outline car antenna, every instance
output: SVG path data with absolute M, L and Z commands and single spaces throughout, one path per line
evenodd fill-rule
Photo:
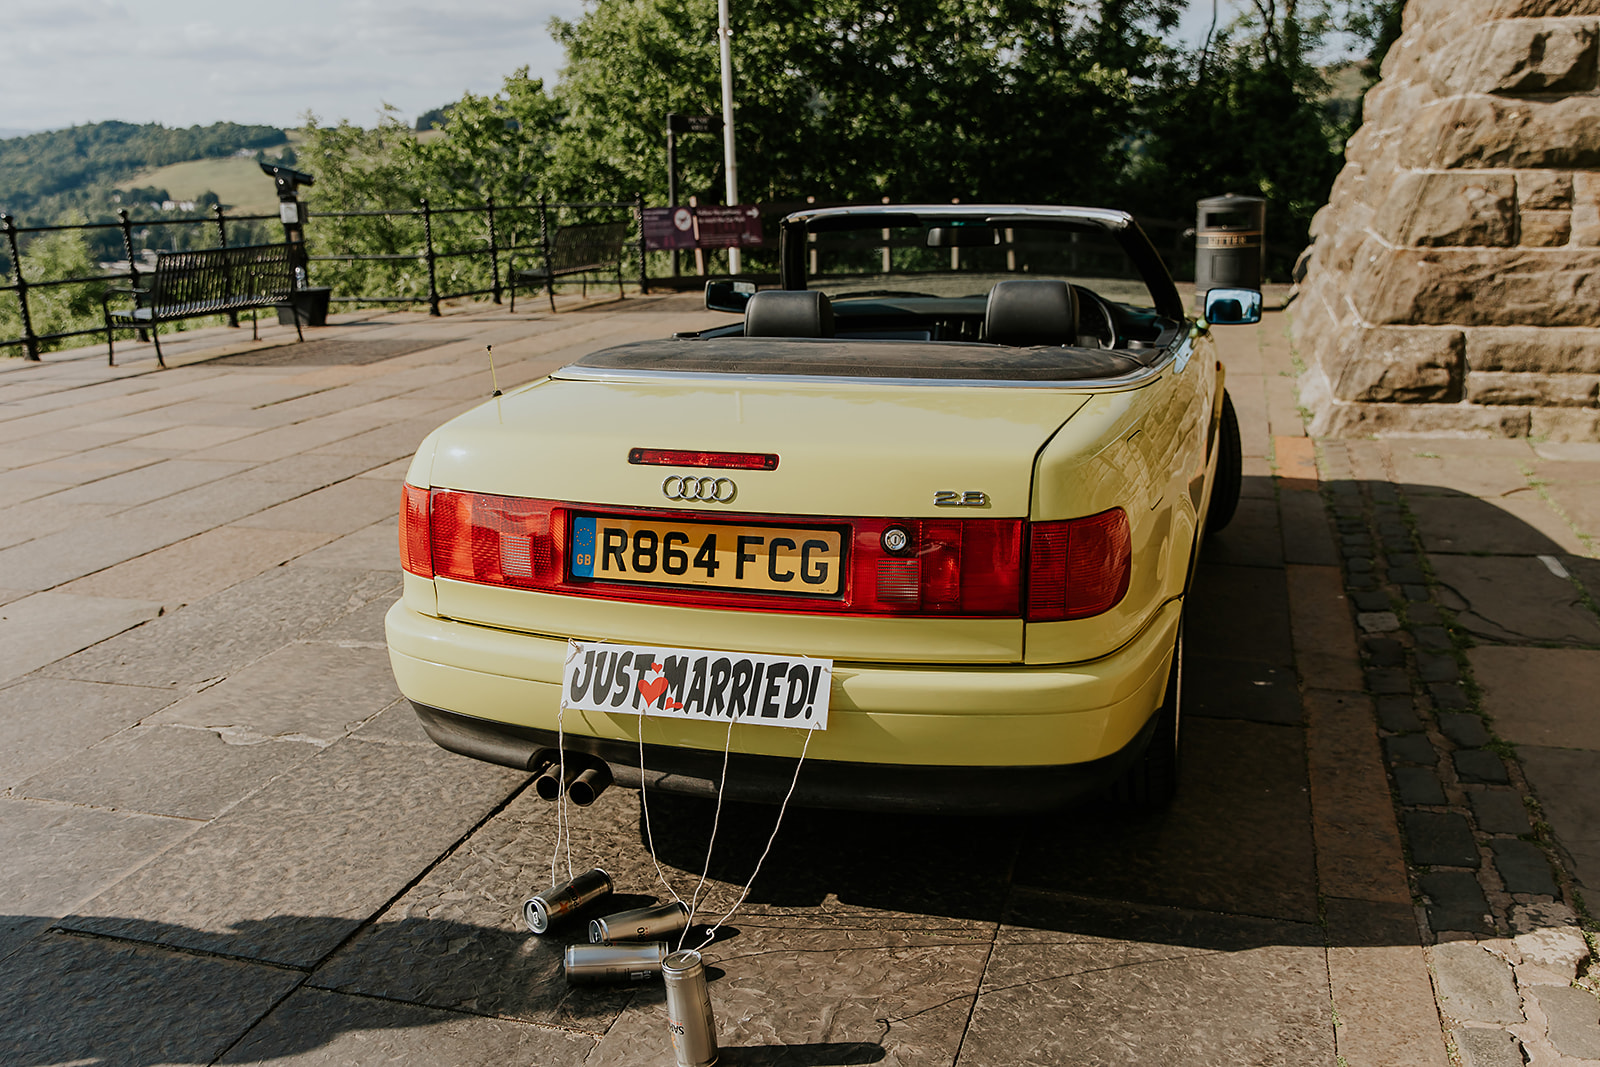
M 492 356 L 492 345 L 486 344 L 485 348 L 488 355 L 488 359 L 491 373 L 491 379 L 494 386 L 492 397 L 501 397 L 502 391 L 498 386 L 497 377 Z

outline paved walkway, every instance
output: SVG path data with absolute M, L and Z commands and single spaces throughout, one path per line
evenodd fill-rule
M 1521 1041 L 1536 1064 L 1600 1056 L 1594 997 L 1565 981 L 1581 966 L 1571 918 L 1596 871 L 1594 674 L 1600 631 L 1587 590 L 1600 585 L 1583 531 L 1600 534 L 1600 459 L 1576 447 L 1468 442 L 1313 442 L 1303 437 L 1281 315 L 1222 335 L 1246 438 L 1246 497 L 1234 526 L 1210 544 L 1196 581 L 1183 792 L 1169 813 L 1134 821 L 1092 807 L 1034 820 L 939 820 L 792 811 L 749 901 L 710 952 L 718 1024 L 729 1064 L 1430 1064 L 1497 1064 Z M 302 345 L 274 326 L 255 347 L 228 330 L 201 331 L 167 347 L 170 372 L 132 345 L 115 371 L 96 353 L 0 370 L 0 851 L 0 1061 L 9 1063 L 669 1063 L 658 989 L 568 989 L 555 945 L 522 931 L 515 906 L 550 876 L 554 815 L 519 774 L 446 754 L 425 739 L 389 679 L 380 620 L 398 592 L 394 516 L 405 460 L 427 429 L 489 395 L 488 344 L 503 387 L 531 379 L 595 347 L 705 324 L 695 297 L 637 298 L 550 315 L 483 307 L 345 319 Z M 665 895 L 642 839 L 637 795 L 615 789 L 575 819 L 574 863 L 606 865 L 631 900 Z M 664 877 L 687 895 L 704 867 L 709 806 L 661 796 L 650 805 Z M 732 904 L 771 828 L 770 808 L 725 811 L 704 894 L 717 909 Z

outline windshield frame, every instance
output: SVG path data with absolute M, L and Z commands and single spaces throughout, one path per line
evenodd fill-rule
M 1125 212 L 1094 208 L 1023 205 L 952 204 L 948 205 L 891 205 L 814 209 L 792 213 L 780 223 L 780 288 L 806 290 L 806 238 L 809 233 L 861 229 L 932 225 L 952 218 L 998 226 L 1081 227 L 1101 230 L 1114 237 L 1140 274 L 1158 314 L 1180 322 L 1187 318 L 1181 297 L 1163 261 L 1137 222 Z

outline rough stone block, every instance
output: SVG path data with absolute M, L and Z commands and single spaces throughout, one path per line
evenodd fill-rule
M 1437 754 L 1430 740 L 1423 734 L 1410 734 L 1384 738 L 1385 755 L 1389 763 L 1396 764 L 1408 763 L 1433 767 L 1437 761 Z
M 1534 995 L 1547 1016 L 1551 1043 L 1565 1056 L 1586 1060 L 1600 1059 L 1600 1001 L 1593 993 L 1570 986 L 1541 986 L 1533 987 Z
M 1520 1043 L 1514 1035 L 1504 1030 L 1475 1027 L 1455 1030 L 1451 1036 L 1461 1056 L 1462 1067 L 1523 1067 L 1525 1060 Z
M 1477 48 L 1477 70 L 1472 72 L 1472 89 L 1497 93 L 1537 93 L 1579 91 L 1594 88 L 1596 68 L 1595 27 L 1590 23 L 1536 19 L 1499 21 L 1485 27 L 1483 40 L 1471 42 L 1468 46 Z
M 1471 707 L 1471 703 L 1460 686 L 1453 683 L 1441 683 L 1429 686 L 1429 692 L 1436 708 L 1443 710 L 1465 710 Z
M 1471 829 L 1465 817 L 1458 814 L 1410 811 L 1404 814 L 1404 825 L 1414 861 L 1419 864 L 1429 866 L 1479 867 L 1482 862 Z
M 1470 713 L 1452 712 L 1444 712 L 1438 716 L 1441 731 L 1454 743 L 1465 748 L 1477 748 L 1489 742 L 1489 735 L 1481 717 Z
M 1375 326 L 1423 325 L 1446 326 L 1590 326 L 1600 319 L 1600 253 L 1592 249 L 1400 249 L 1384 252 L 1371 274 L 1349 294 L 1361 316 Z M 1600 143 L 1600 118 L 1597 114 L 1595 138 Z
M 1600 247 L 1600 173 L 1584 172 L 1574 175 L 1571 243 L 1581 247 Z
M 1473 376 L 1482 371 L 1548 373 L 1577 373 L 1600 374 L 1600 329 L 1584 328 L 1548 328 L 1531 327 L 1486 327 L 1466 332 L 1465 362 Z
M 1470 403 L 1484 404 L 1545 405 L 1572 407 L 1594 407 L 1600 400 L 1600 375 L 1588 374 L 1473 372 L 1466 377 L 1466 397 Z
M 1491 843 L 1495 867 L 1510 893 L 1558 896 L 1559 891 L 1544 853 L 1533 843 L 1513 838 L 1496 838 Z
M 1512 924 L 1516 932 L 1515 943 L 1523 961 L 1519 967 L 1519 979 L 1525 984 L 1543 984 L 1566 985 L 1574 979 L 1580 966 L 1589 956 L 1588 946 L 1577 924 L 1575 915 L 1564 904 L 1552 903 L 1518 906 L 1513 909 Z
M 1401 141 L 1399 165 L 1411 168 L 1469 169 L 1490 167 L 1578 169 L 1600 167 L 1600 99 L 1585 96 L 1549 101 L 1511 100 L 1485 96 L 1469 96 L 1435 101 L 1416 110 Z
M 1525 210 L 1520 213 L 1519 224 L 1519 239 L 1516 243 L 1526 247 L 1560 247 L 1566 245 L 1571 238 L 1572 220 L 1571 211 L 1541 211 Z
M 1517 219 L 1514 176 L 1506 173 L 1440 172 L 1407 172 L 1397 175 L 1373 223 L 1376 231 L 1393 244 L 1411 246 L 1508 246 L 1516 243 Z
M 1431 871 L 1418 877 L 1419 886 L 1427 901 L 1426 908 L 1430 927 L 1435 931 L 1493 932 L 1493 927 L 1486 898 L 1475 876 L 1467 871 Z
M 1600 441 L 1600 412 L 1587 409 L 1534 409 L 1530 414 L 1530 434 L 1552 441 Z
M 1484 789 L 1469 792 L 1468 796 L 1479 828 L 1489 833 L 1506 833 L 1518 835 L 1528 833 L 1531 828 L 1526 806 L 1520 793 L 1508 790 Z
M 1316 403 L 1311 405 L 1316 413 L 1308 432 L 1320 437 L 1360 437 L 1375 434 L 1475 435 L 1497 437 L 1522 437 L 1528 435 L 1531 424 L 1530 412 L 1515 407 L 1486 408 L 1460 404 L 1353 403 L 1334 401 L 1330 396 L 1326 404 Z
M 1442 683 L 1456 681 L 1459 677 L 1459 667 L 1454 657 L 1447 654 L 1432 652 L 1419 652 L 1416 657 L 1419 674 L 1423 681 L 1430 683 Z
M 1413 698 L 1407 695 L 1385 696 L 1377 698 L 1377 715 L 1382 728 L 1393 733 L 1402 733 L 1421 730 L 1423 725 L 1415 710 Z
M 1467 749 L 1454 752 L 1453 760 L 1458 776 L 1462 782 L 1473 784 L 1507 784 L 1509 780 L 1504 763 L 1497 754 L 1483 749 Z
M 1516 177 L 1518 202 L 1522 211 L 1569 211 L 1572 205 L 1573 187 L 1572 173 L 1563 171 L 1531 170 L 1519 172 Z
M 1408 805 L 1444 805 L 1446 800 L 1442 787 L 1435 772 L 1427 767 L 1397 766 L 1392 771 L 1401 803 Z
M 1332 389 L 1339 400 L 1378 402 L 1452 402 L 1461 398 L 1461 381 L 1465 365 L 1465 335 L 1458 329 L 1396 328 L 1349 331 L 1338 355 L 1339 370 Z
M 1441 1009 L 1448 1016 L 1458 1021 L 1511 1025 L 1524 1021 L 1511 967 L 1502 959 L 1473 942 L 1462 941 L 1437 945 L 1430 952 Z

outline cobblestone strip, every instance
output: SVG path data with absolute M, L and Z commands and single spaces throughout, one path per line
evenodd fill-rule
M 1419 539 L 1381 444 L 1374 442 L 1321 441 L 1326 497 L 1335 517 L 1347 589 L 1357 611 L 1366 687 L 1374 698 L 1390 785 L 1406 843 L 1410 885 L 1454 1061 L 1466 1067 L 1600 1063 L 1600 969 L 1584 905 L 1562 865 L 1511 747 L 1495 738 L 1482 715 L 1464 653 L 1466 638 L 1436 601 Z

